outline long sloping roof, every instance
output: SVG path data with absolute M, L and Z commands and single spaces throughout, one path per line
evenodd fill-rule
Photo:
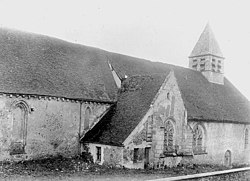
M 116 101 L 117 89 L 107 62 L 106 51 L 98 49 L 66 42 L 58 39 L 40 35 L 0 28 L 0 92 L 46 95 L 72 98 L 87 99 L 101 101 Z
M 221 57 L 223 57 L 223 55 L 219 46 L 219 45 L 209 24 L 207 24 L 199 39 L 191 53 L 190 57 L 201 56 L 201 55 L 205 55 L 209 54 Z
M 182 96 L 188 115 L 188 119 L 192 119 L 204 121 L 230 122 L 237 123 L 250 123 L 250 106 L 249 102 L 232 84 L 226 77 L 224 80 L 224 85 L 210 83 L 200 72 L 188 69 L 183 68 L 179 68 L 175 70 L 175 74 Z

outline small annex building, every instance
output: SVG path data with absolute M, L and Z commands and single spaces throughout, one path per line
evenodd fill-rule
M 95 48 L 71 43 L 50 37 L 6 29 L 0 29 L 0 161 L 11 160 L 36 159 L 52 156 L 61 155 L 69 157 L 85 152 L 83 145 L 87 145 L 96 163 L 133 168 L 139 168 L 152 167 L 157 168 L 170 167 L 191 162 L 199 164 L 205 163 L 227 165 L 249 163 L 250 159 L 249 151 L 250 107 L 249 101 L 236 89 L 224 75 L 224 58 L 212 31 L 209 25 L 207 25 L 189 57 L 189 69 L 164 63 L 150 61 L 109 52 Z

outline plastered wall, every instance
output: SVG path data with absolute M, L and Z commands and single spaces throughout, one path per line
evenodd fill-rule
M 206 130 L 207 135 L 206 136 L 206 150 L 207 154 L 197 155 L 194 156 L 194 162 L 199 163 L 207 163 L 224 165 L 225 163 L 225 154 L 228 149 L 231 153 L 231 163 L 234 164 L 238 165 L 246 163 L 250 163 L 250 146 L 249 144 L 247 148 L 245 148 L 245 130 L 246 128 L 250 129 L 250 125 L 239 124 L 225 123 L 207 122 L 203 122 L 203 124 Z M 195 122 L 190 122 L 191 125 L 195 125 L 197 123 Z
M 0 161 L 11 160 L 36 159 L 51 156 L 61 155 L 66 156 L 73 156 L 79 153 L 79 136 L 80 127 L 83 127 L 84 123 L 84 110 L 87 106 L 91 108 L 90 116 L 90 122 L 89 120 L 90 127 L 100 120 L 100 116 L 109 107 L 105 104 L 87 103 L 79 103 L 81 102 L 67 99 L 63 99 L 47 97 L 37 97 L 33 98 L 32 96 L 11 96 L 1 95 L 0 98 Z M 20 130 L 25 135 L 25 139 L 21 141 L 24 146 L 24 152 L 17 154 L 11 154 L 11 152 L 15 129 Z M 13 107 L 20 102 L 26 107 L 26 127 L 13 125 L 14 119 L 20 120 L 21 113 L 16 114 Z
M 88 144 L 89 150 L 89 151 L 91 154 L 95 163 L 101 164 L 109 166 L 114 166 L 119 167 L 117 166 L 122 166 L 123 163 L 122 162 L 123 154 L 122 149 L 123 151 L 123 147 L 112 146 L 108 145 L 98 144 L 90 143 Z M 99 160 L 97 160 L 97 147 L 100 147 L 101 151 L 101 159 Z
M 173 72 L 171 72 L 157 94 L 154 101 L 149 110 L 139 124 L 124 143 L 123 162 L 126 167 L 133 168 L 144 168 L 146 159 L 145 156 L 145 148 L 150 148 L 148 162 L 149 160 L 148 166 L 152 167 L 157 168 L 168 166 L 170 167 L 175 166 L 180 162 L 181 158 L 176 155 L 171 157 L 167 157 L 163 155 L 164 149 L 164 129 L 165 123 L 168 119 L 173 123 L 174 127 L 174 144 L 178 149 L 178 151 L 182 150 L 186 140 L 182 138 L 185 133 L 186 121 L 186 116 L 185 109 L 178 86 Z M 133 161 L 135 148 L 138 148 L 138 160 L 135 162 Z

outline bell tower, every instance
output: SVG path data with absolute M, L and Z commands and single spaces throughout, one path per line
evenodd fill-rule
M 209 82 L 219 84 L 224 84 L 224 58 L 219 46 L 211 29 L 209 24 L 207 24 L 199 39 L 189 57 L 189 68 L 199 71 L 206 77 Z

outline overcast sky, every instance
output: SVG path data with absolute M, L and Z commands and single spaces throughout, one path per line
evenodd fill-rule
M 94 0 L 87 1 L 81 0 L 70 0 L 66 1 L 60 0 L 0 0 L 0 26 L 5 27 L 52 36 L 72 42 L 96 47 L 110 51 L 124 54 L 147 59 L 154 61 L 159 61 L 187 67 L 188 65 L 188 57 L 208 21 L 209 22 L 225 58 L 225 74 L 228 79 L 250 100 L 250 27 L 250 1 L 246 0 L 237 0 L 233 1 L 227 0 L 210 0 L 206 1 L 200 0 L 137 0 L 126 0 L 122 1 L 116 0 L 102 0 L 98 1 Z

